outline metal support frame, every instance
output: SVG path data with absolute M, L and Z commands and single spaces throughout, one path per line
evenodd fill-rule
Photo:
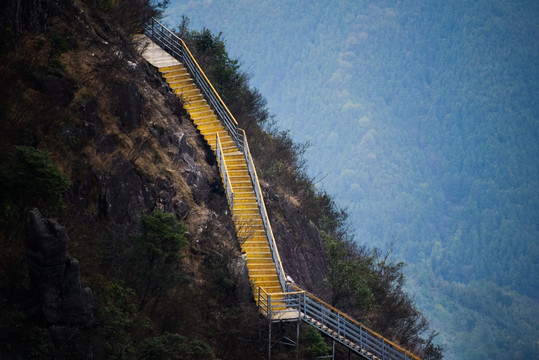
M 268 360 L 271 360 L 272 352 L 272 348 L 276 345 L 282 345 L 294 347 L 298 348 L 299 344 L 300 321 L 297 319 L 284 321 L 286 320 L 274 321 L 268 319 L 268 350 L 267 348 L 268 356 Z M 286 335 L 286 322 L 296 322 L 296 339 L 295 341 Z M 278 338 L 274 340 L 274 333 L 272 328 L 274 324 L 278 324 L 280 328 L 280 332 Z

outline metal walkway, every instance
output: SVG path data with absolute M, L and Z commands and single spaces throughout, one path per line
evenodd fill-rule
M 269 337 L 268 356 L 271 356 L 271 326 L 272 322 L 297 321 L 303 321 L 365 359 L 386 359 L 391 360 L 419 358 L 356 321 L 342 312 L 296 286 L 285 281 L 285 276 L 265 206 L 256 171 L 245 134 L 215 90 L 183 41 L 155 19 L 150 19 L 144 26 L 144 35 L 139 35 L 139 49 L 145 59 L 159 70 L 163 77 L 180 100 L 200 133 L 215 153 L 242 251 L 245 255 L 250 278 L 255 290 L 255 300 L 260 311 L 269 321 Z

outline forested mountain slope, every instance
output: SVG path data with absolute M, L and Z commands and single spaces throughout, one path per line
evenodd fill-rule
M 426 310 L 448 345 L 447 356 L 454 359 L 532 358 L 537 356 L 538 292 L 538 262 L 539 146 L 538 72 L 539 54 L 538 3 L 531 1 L 473 2 L 355 1 L 339 2 L 321 1 L 305 4 L 289 1 L 254 3 L 246 1 L 172 3 L 166 22 L 178 25 L 182 14 L 190 18 L 193 28 L 208 27 L 223 34 L 232 53 L 253 73 L 252 83 L 265 95 L 279 127 L 290 130 L 294 140 L 311 144 L 305 153 L 311 175 L 349 209 L 357 242 L 383 247 L 389 244 L 409 265 L 407 269 L 418 303 Z
M 5 359 L 257 359 L 266 357 L 267 321 L 258 313 L 247 273 L 246 256 L 242 254 L 213 153 L 168 85 L 139 54 L 141 44 L 136 41 L 142 18 L 160 14 L 154 2 L 134 0 L 116 1 L 71 0 L 22 2 L 11 0 L 0 15 L 0 247 L 0 358 Z M 230 58 L 220 37 L 208 31 L 198 32 L 182 27 L 182 35 L 247 134 L 261 181 L 261 186 L 285 271 L 296 283 L 351 314 L 377 332 L 426 359 L 440 359 L 443 351 L 433 344 L 426 319 L 405 291 L 401 264 L 379 252 L 351 243 L 345 214 L 325 192 L 316 190 L 304 170 L 300 147 L 285 134 L 272 126 L 265 100 L 249 83 L 237 62 Z M 300 347 L 274 346 L 274 357 L 314 358 L 331 352 L 321 335 L 301 329 Z

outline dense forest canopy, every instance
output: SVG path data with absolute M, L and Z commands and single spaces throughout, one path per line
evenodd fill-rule
M 251 81 L 268 100 L 268 106 L 280 128 L 289 129 L 296 142 L 311 144 L 305 154 L 311 175 L 349 210 L 358 243 L 381 247 L 392 245 L 394 252 L 410 265 L 406 269 L 415 298 L 439 329 L 450 359 L 505 358 L 532 358 L 537 356 L 538 292 L 539 146 L 539 88 L 538 2 L 528 1 L 435 1 L 422 2 L 404 1 L 318 1 L 305 4 L 292 1 L 172 2 L 164 22 L 176 27 L 183 15 L 190 17 L 192 28 L 207 27 L 217 33 L 222 31 L 231 55 L 238 58 L 253 76 Z

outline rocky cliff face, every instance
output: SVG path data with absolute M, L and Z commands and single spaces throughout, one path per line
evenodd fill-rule
M 264 191 L 270 219 L 285 272 L 290 281 L 295 283 L 308 291 L 324 296 L 323 280 L 326 276 L 326 259 L 321 238 L 315 226 L 282 194 L 278 194 L 270 188 L 266 187 Z
M 216 276 L 220 291 L 254 309 L 246 269 L 233 228 L 214 155 L 185 114 L 180 103 L 152 68 L 139 57 L 129 39 L 120 29 L 111 28 L 107 19 L 97 11 L 93 2 L 66 0 L 62 2 L 10 1 L 0 25 L 6 35 L 12 28 L 15 35 L 8 41 L 18 40 L 17 48 L 1 56 L 0 69 L 4 75 L 0 83 L 1 150 L 17 144 L 33 146 L 50 152 L 54 161 L 70 178 L 72 185 L 67 195 L 68 210 L 55 221 L 43 218 L 37 209 L 30 213 L 26 243 L 30 277 L 39 294 L 41 310 L 55 339 L 62 343 L 71 341 L 64 331 L 52 330 L 62 327 L 73 330 L 95 327 L 94 314 L 100 310 L 93 300 L 92 291 L 81 283 L 97 269 L 93 246 L 133 236 L 137 230 L 141 214 L 148 214 L 157 209 L 172 213 L 188 227 L 187 235 L 189 244 L 182 267 L 194 286 L 202 286 L 210 281 L 207 277 Z M 270 218 L 285 270 L 293 281 L 311 291 L 321 290 L 325 272 L 325 259 L 320 238 L 315 228 L 287 199 L 270 188 L 263 188 Z M 71 353 L 86 356 L 93 351 L 98 359 L 104 356 L 104 350 L 90 343 Z M 68 254 L 69 233 L 74 242 L 70 250 L 78 253 L 80 263 Z M 233 277 L 235 284 L 228 284 L 227 277 Z M 105 245 L 116 250 L 114 243 Z

